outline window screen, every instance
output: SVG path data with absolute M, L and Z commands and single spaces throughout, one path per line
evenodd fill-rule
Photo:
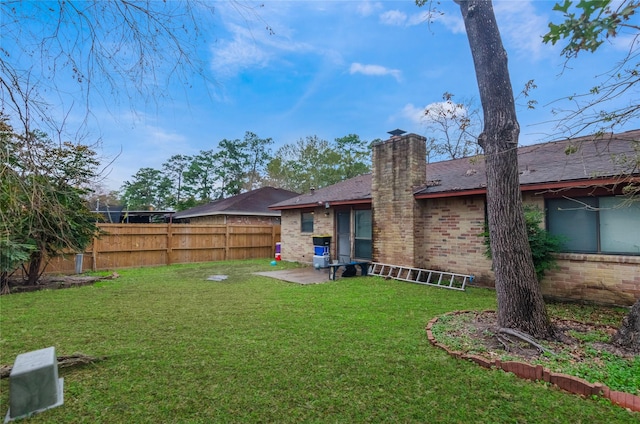
M 314 220 L 314 216 L 313 212 L 302 212 L 301 215 L 301 232 L 308 233 L 309 233 L 313 232 Z
M 551 234 L 564 236 L 563 250 L 569 252 L 632 254 L 636 255 L 640 254 L 640 204 L 625 198 L 612 196 L 599 198 L 589 197 L 584 197 L 568 199 L 547 199 L 547 217 L 548 229 Z
M 355 257 L 362 259 L 372 259 L 372 223 L 371 210 L 354 210 L 355 218 Z

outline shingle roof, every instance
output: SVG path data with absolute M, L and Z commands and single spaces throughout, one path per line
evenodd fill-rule
M 518 151 L 518 160 L 520 171 L 520 182 L 524 190 L 537 184 L 550 183 L 564 183 L 568 186 L 580 182 L 616 176 L 629 171 L 618 159 L 626 153 L 631 158 L 640 153 L 640 129 L 613 135 L 609 134 L 595 140 L 592 136 L 520 147 Z M 464 191 L 482 190 L 486 188 L 485 160 L 481 156 L 427 164 L 427 186 L 415 191 L 416 197 L 465 195 Z M 365 174 L 309 193 L 300 195 L 272 205 L 270 209 L 292 209 L 312 207 L 328 202 L 332 205 L 366 203 L 371 201 L 372 174 Z M 572 154 L 565 154 L 573 146 L 578 147 L 578 151 Z M 635 169 L 634 174 L 640 174 L 640 170 Z
M 591 137 L 585 137 L 520 147 L 518 151 L 518 162 L 522 189 L 526 190 L 528 185 L 563 182 L 569 185 L 573 182 L 616 176 L 629 171 L 620 161 L 621 155 L 625 154 L 634 156 L 639 153 L 633 150 L 640 148 L 640 129 L 614 135 L 609 134 L 595 140 Z M 442 162 L 427 164 L 427 187 L 419 190 L 414 194 L 419 197 L 436 193 L 455 192 L 486 188 L 485 162 L 483 156 L 473 158 L 466 158 Z M 567 154 L 567 150 L 578 149 L 575 153 Z
M 371 174 L 364 174 L 323 188 L 314 190 L 310 193 L 300 195 L 271 206 L 272 209 L 286 209 L 312 207 L 329 202 L 333 205 L 342 204 L 371 203 Z
M 263 187 L 231 197 L 210 202 L 210 203 L 178 212 L 173 215 L 173 219 L 181 219 L 201 216 L 218 215 L 222 214 L 227 215 L 249 215 L 272 216 L 279 216 L 279 213 L 269 208 L 271 204 L 285 200 L 298 195 L 298 193 L 287 190 L 271 187 Z

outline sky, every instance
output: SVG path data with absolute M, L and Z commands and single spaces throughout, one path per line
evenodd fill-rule
M 418 8 L 413 1 L 266 1 L 241 3 L 252 7 L 242 8 L 231 2 L 214 2 L 215 12 L 209 28 L 207 44 L 198 49 L 207 81 L 192 77 L 188 88 L 178 82 L 154 88 L 163 94 L 150 103 L 103 93 L 101 102 L 93 104 L 88 126 L 91 136 L 100 140 L 100 153 L 106 164 L 103 183 L 107 189 L 117 189 L 142 167 L 159 168 L 170 156 L 178 154 L 195 155 L 201 150 L 214 149 L 220 140 L 242 138 L 247 130 L 274 141 L 273 149 L 312 135 L 331 141 L 349 134 L 358 134 L 362 140 L 387 139 L 389 130 L 399 129 L 429 137 L 424 111 L 427 106 L 440 102 L 445 91 L 454 94 L 454 101 L 470 100 L 479 106 L 478 90 L 470 50 L 458 7 L 452 1 L 443 1 L 439 8 L 443 13 L 429 23 L 426 8 Z M 605 43 L 595 54 L 585 53 L 567 63 L 560 53 L 561 47 L 542 44 L 541 38 L 551 20 L 559 21 L 562 15 L 552 11 L 553 1 L 496 1 L 494 7 L 503 42 L 509 58 L 509 67 L 521 128 L 520 145 L 553 140 L 558 134 L 555 111 L 569 106 L 564 97 L 589 91 L 599 77 L 623 57 L 631 38 L 627 33 Z M 520 93 L 531 79 L 537 86 L 526 99 Z M 525 106 L 530 98 L 538 101 L 535 110 Z

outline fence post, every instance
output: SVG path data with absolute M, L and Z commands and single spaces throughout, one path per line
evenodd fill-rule
M 272 230 L 271 239 L 272 252 L 271 257 L 275 257 L 275 253 L 276 235 L 276 227 L 273 223 L 271 226 Z
M 99 238 L 94 236 L 92 246 L 92 271 L 97 271 L 97 258 L 98 250 L 97 246 Z
M 170 221 L 167 225 L 167 231 L 166 244 L 167 242 L 166 250 L 167 260 L 166 258 L 167 265 L 171 265 L 172 263 L 172 224 Z
M 227 224 L 225 230 L 225 249 L 224 260 L 228 260 L 229 256 L 229 252 L 230 246 L 229 247 L 230 241 L 230 232 L 229 230 L 230 226 L 231 225 Z

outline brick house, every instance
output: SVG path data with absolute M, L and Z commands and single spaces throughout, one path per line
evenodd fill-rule
M 216 200 L 206 204 L 175 213 L 172 218 L 172 222 L 177 223 L 206 224 L 221 224 L 280 225 L 280 211 L 269 209 L 270 205 L 298 195 L 298 193 L 287 190 L 271 187 L 263 187 L 223 199 Z
M 363 259 L 383 263 L 449 271 L 474 275 L 478 284 L 493 285 L 491 261 L 484 256 L 483 232 L 485 219 L 486 174 L 482 156 L 426 164 L 426 138 L 413 134 L 405 134 L 374 145 L 372 149 L 372 173 L 360 176 L 274 204 L 270 208 L 281 211 L 282 235 L 282 258 L 286 260 L 311 263 L 313 256 L 312 235 L 331 235 L 330 257 L 340 260 Z M 636 168 L 627 176 L 629 162 L 622 158 L 635 158 L 640 148 L 640 129 L 593 140 L 588 137 L 520 147 L 518 151 L 521 189 L 524 203 L 536 205 L 545 210 L 547 227 L 551 233 L 566 236 L 564 252 L 558 255 L 559 270 L 548 272 L 542 284 L 543 292 L 547 297 L 609 304 L 630 305 L 640 297 L 640 202 L 631 202 L 620 196 L 630 181 L 640 182 L 640 171 Z

